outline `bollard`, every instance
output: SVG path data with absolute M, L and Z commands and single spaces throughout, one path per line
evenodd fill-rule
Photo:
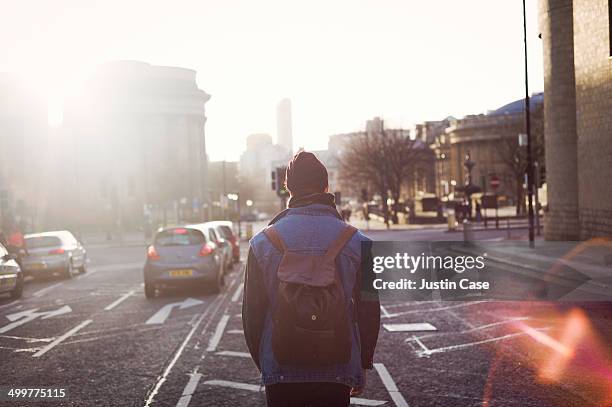
M 474 236 L 473 225 L 469 220 L 465 219 L 463 222 L 463 232 L 464 242 L 466 243 L 474 241 Z
M 253 236 L 253 227 L 252 223 L 247 223 L 246 226 L 246 236 L 247 240 L 250 240 Z
M 457 226 L 456 218 L 454 209 L 448 209 L 447 211 L 447 215 L 448 231 L 455 231 Z

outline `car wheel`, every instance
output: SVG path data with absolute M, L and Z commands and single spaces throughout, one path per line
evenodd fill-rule
M 217 278 L 213 286 L 213 292 L 216 293 L 220 293 L 222 290 L 225 284 L 225 267 L 222 265 L 217 275 Z
M 83 259 L 83 263 L 81 267 L 79 267 L 79 272 L 82 274 L 87 272 L 87 260 L 85 259 Z
M 10 293 L 10 297 L 13 299 L 17 299 L 22 297 L 23 289 L 23 278 L 17 278 L 17 283 L 15 287 Z
M 156 290 L 156 286 L 152 283 L 146 282 L 144 283 L 144 287 L 145 297 L 149 299 L 150 299 L 155 297 Z
M 74 270 L 73 265 L 71 260 L 70 260 L 64 274 L 67 279 L 69 279 L 73 278 L 74 274 Z

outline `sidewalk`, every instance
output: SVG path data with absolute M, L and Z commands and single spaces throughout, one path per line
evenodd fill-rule
M 530 248 L 527 242 L 507 241 L 497 244 L 487 244 L 481 248 L 477 247 L 484 242 L 473 242 L 475 246 L 455 249 L 465 253 L 471 253 L 485 249 L 489 260 L 510 266 L 518 272 L 525 270 L 538 273 L 548 278 L 558 278 L 563 280 L 575 282 L 585 278 L 589 280 L 579 289 L 593 295 L 593 300 L 612 299 L 612 241 L 603 239 L 594 239 L 583 242 L 555 242 L 539 240 L 535 242 L 535 248 Z
M 368 222 L 362 219 L 352 217 L 349 223 L 353 226 L 361 230 L 399 230 L 397 231 L 414 230 L 437 229 L 447 229 L 448 227 L 446 223 L 440 224 L 409 224 L 403 223 L 397 224 L 389 223 L 389 229 L 386 226 L 384 222 L 376 219 L 372 219 Z

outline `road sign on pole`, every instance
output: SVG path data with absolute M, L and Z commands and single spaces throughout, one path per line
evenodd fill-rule
M 500 186 L 501 182 L 498 176 L 494 174 L 490 176 L 489 184 L 491 188 L 496 189 Z

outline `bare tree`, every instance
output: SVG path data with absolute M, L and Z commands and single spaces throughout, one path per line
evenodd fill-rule
M 398 223 L 398 204 L 403 186 L 407 180 L 412 179 L 417 166 L 426 161 L 432 153 L 428 148 L 411 139 L 401 130 L 384 130 L 380 132 L 364 133 L 357 135 L 348 144 L 342 156 L 339 160 L 341 176 L 345 181 L 353 185 L 358 184 L 362 186 L 368 184 L 382 197 L 382 209 L 385 222 L 388 226 L 390 212 L 388 206 L 387 201 L 390 196 L 396 204 L 392 209 L 392 218 L 394 223 Z
M 524 186 L 524 179 L 527 167 L 527 160 L 526 147 L 519 145 L 518 136 L 514 137 L 506 137 L 502 138 L 496 142 L 496 148 L 499 159 L 505 166 L 512 180 L 512 185 L 515 189 L 516 199 L 516 215 L 525 215 L 527 211 L 525 200 L 526 196 L 526 192 Z M 542 168 L 544 165 L 544 145 L 543 124 L 541 112 L 531 113 L 533 125 L 532 132 L 532 154 L 533 160 L 538 162 Z

